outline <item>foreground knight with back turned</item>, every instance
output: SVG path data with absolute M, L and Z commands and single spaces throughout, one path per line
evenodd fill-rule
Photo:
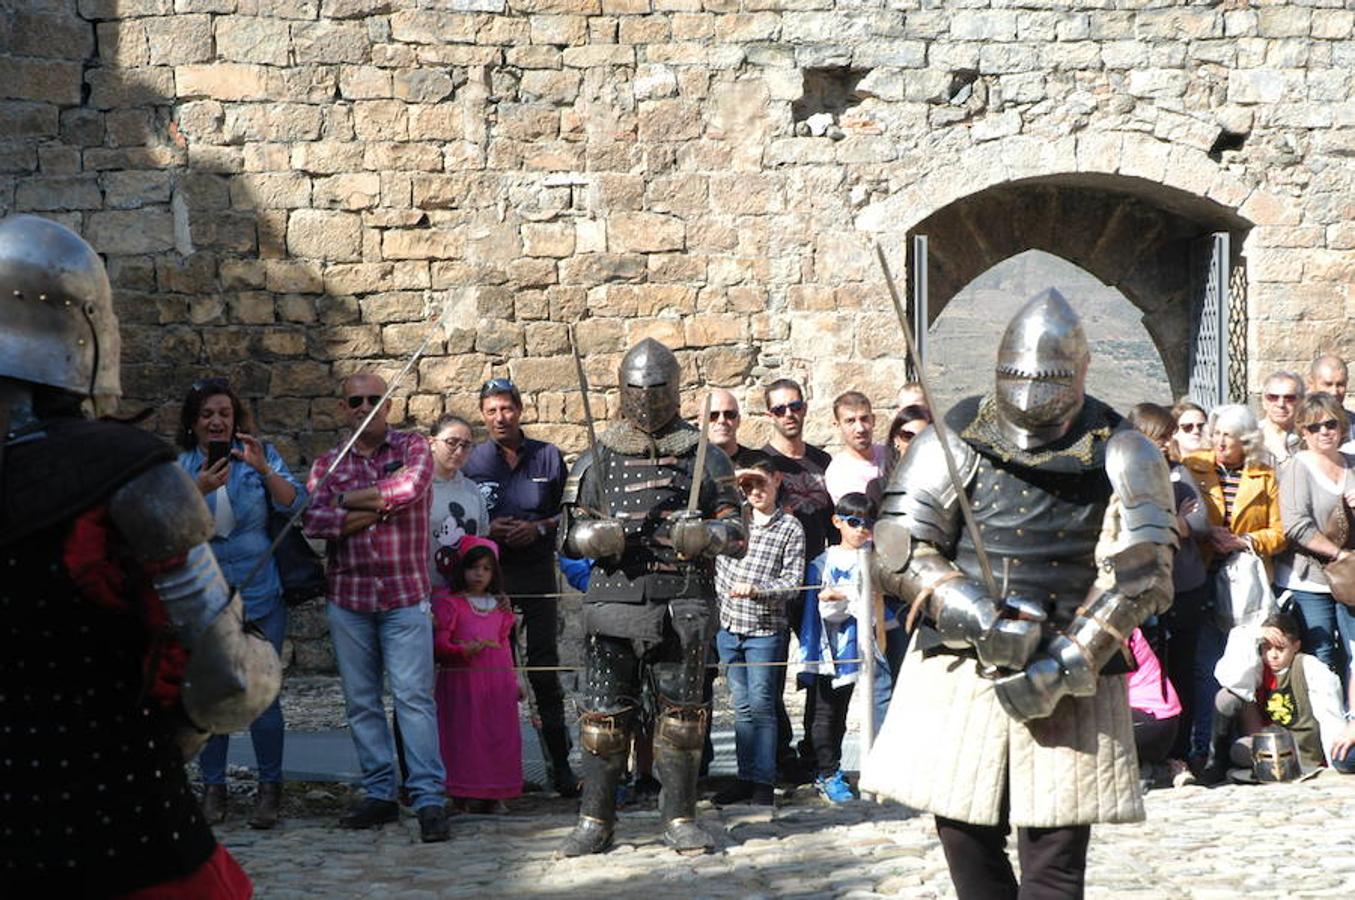
M 565 857 L 599 852 L 610 846 L 615 820 L 616 791 L 648 686 L 654 718 L 654 769 L 662 787 L 659 803 L 666 843 L 680 851 L 702 851 L 710 848 L 711 838 L 695 821 L 696 785 L 710 710 L 702 697 L 707 649 L 717 624 L 714 612 L 713 558 L 718 555 L 742 556 L 748 539 L 730 460 L 718 447 L 703 445 L 698 430 L 679 418 L 679 363 L 669 348 L 648 338 L 625 354 L 619 373 L 623 417 L 598 437 L 597 446 L 577 459 L 565 488 L 562 554 L 596 560 L 584 600 L 586 673 L 582 693 L 581 739 L 584 787 L 579 821 L 558 852 Z
M 960 402 L 944 419 L 944 437 L 932 426 L 917 437 L 890 479 L 876 531 L 877 571 L 886 589 L 912 602 L 924 621 L 899 679 L 910 688 L 897 696 L 862 774 L 862 788 L 933 813 L 959 897 L 1081 897 L 1091 823 L 1140 821 L 1143 816 L 1121 650 L 1132 629 L 1172 601 L 1171 560 L 1176 541 L 1170 483 L 1161 452 L 1105 404 L 1083 393 L 1090 353 L 1080 323 L 1062 296 L 1051 289 L 1027 302 L 1008 326 L 999 349 L 995 392 Z M 1004 849 L 1010 826 L 1017 826 L 1022 878 L 1019 887 Z M 1112 498 L 1118 498 L 1118 536 L 1107 549 L 1102 529 Z M 998 587 L 995 596 L 981 575 L 981 547 L 986 547 Z M 1105 591 L 1095 587 L 1097 550 L 1106 554 Z M 960 490 L 971 504 L 976 531 L 963 527 Z M 952 451 L 959 484 L 949 479 L 942 439 Z
M 200 493 L 165 441 L 132 426 L 86 419 L 81 401 L 108 404 L 119 396 L 119 337 L 104 263 L 77 234 L 56 223 L 28 215 L 0 221 L 0 561 L 0 614 L 9 631 L 0 660 L 0 741 L 5 759 L 0 769 L 0 896 L 129 896 L 232 898 L 250 896 L 250 881 L 224 848 L 217 845 L 189 789 L 182 762 L 212 734 L 244 729 L 273 701 L 280 683 L 280 660 L 261 632 L 244 627 L 241 597 L 228 589 L 209 546 L 213 520 Z

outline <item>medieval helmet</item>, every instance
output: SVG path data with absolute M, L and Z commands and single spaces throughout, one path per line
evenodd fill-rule
M 121 393 L 119 377 L 120 338 L 108 278 L 102 260 L 87 242 L 65 225 L 33 215 L 15 215 L 0 221 L 0 376 L 53 387 L 85 397 L 116 399 Z
M 1086 373 L 1090 355 L 1086 338 L 1078 317 L 1066 300 L 1056 289 L 1049 288 L 1026 302 L 1010 321 L 1000 343 L 996 369 L 996 398 L 1000 422 L 1004 431 L 1018 446 L 1028 449 L 1050 442 L 1065 433 L 1083 406 Z
M 653 338 L 645 338 L 631 349 L 623 358 L 618 373 L 618 381 L 621 393 L 621 413 L 626 420 L 647 433 L 656 433 L 676 417 L 680 409 L 679 385 L 680 377 L 679 363 L 671 350 Z
M 1259 783 L 1296 781 L 1302 774 L 1297 745 L 1293 733 L 1284 727 L 1271 725 L 1252 736 L 1252 759 L 1254 778 Z

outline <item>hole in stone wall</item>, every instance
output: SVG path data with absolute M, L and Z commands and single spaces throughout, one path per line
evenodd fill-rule
M 820 136 L 841 137 L 841 130 L 837 127 L 844 113 L 860 104 L 862 99 L 856 92 L 856 87 L 867 74 L 868 70 L 845 67 L 812 68 L 803 70 L 803 95 L 791 105 L 795 134 L 803 136 Z
M 979 76 L 979 71 L 972 69 L 958 69 L 951 72 L 951 80 L 947 93 L 947 102 L 953 105 L 962 105 L 967 102 L 973 93 L 975 83 Z
M 1222 128 L 1208 152 L 1208 156 L 1216 162 L 1220 162 L 1223 152 L 1242 150 L 1248 135 L 1244 133 L 1230 131 Z

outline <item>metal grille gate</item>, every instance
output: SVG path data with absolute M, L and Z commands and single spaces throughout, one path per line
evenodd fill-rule
M 1235 335 L 1230 321 L 1232 317 L 1230 263 L 1230 235 L 1224 231 L 1204 237 L 1197 271 L 1201 274 L 1196 283 L 1200 286 L 1193 297 L 1191 314 L 1192 330 L 1190 347 L 1188 392 L 1191 399 L 1206 409 L 1228 402 L 1236 396 L 1230 370 L 1231 350 L 1235 342 Z M 1242 364 L 1243 386 L 1245 392 L 1245 363 Z M 1240 343 L 1245 348 L 1245 325 Z

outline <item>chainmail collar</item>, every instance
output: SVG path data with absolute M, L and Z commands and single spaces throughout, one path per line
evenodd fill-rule
M 652 454 L 656 456 L 679 455 L 695 447 L 699 440 L 699 430 L 680 418 L 676 418 L 656 434 L 650 435 L 625 420 L 618 420 L 609 425 L 597 438 L 600 444 L 616 452 L 631 456 Z
M 1065 435 L 1047 445 L 1026 450 L 1010 442 L 1000 428 L 996 398 L 992 393 L 981 397 L 971 397 L 958 403 L 946 416 L 947 425 L 962 439 L 982 454 L 1003 463 L 1034 469 L 1072 474 L 1103 468 L 1106 443 L 1113 432 L 1124 426 L 1123 418 L 1112 408 L 1090 395 L 1085 396 L 1082 410 Z

